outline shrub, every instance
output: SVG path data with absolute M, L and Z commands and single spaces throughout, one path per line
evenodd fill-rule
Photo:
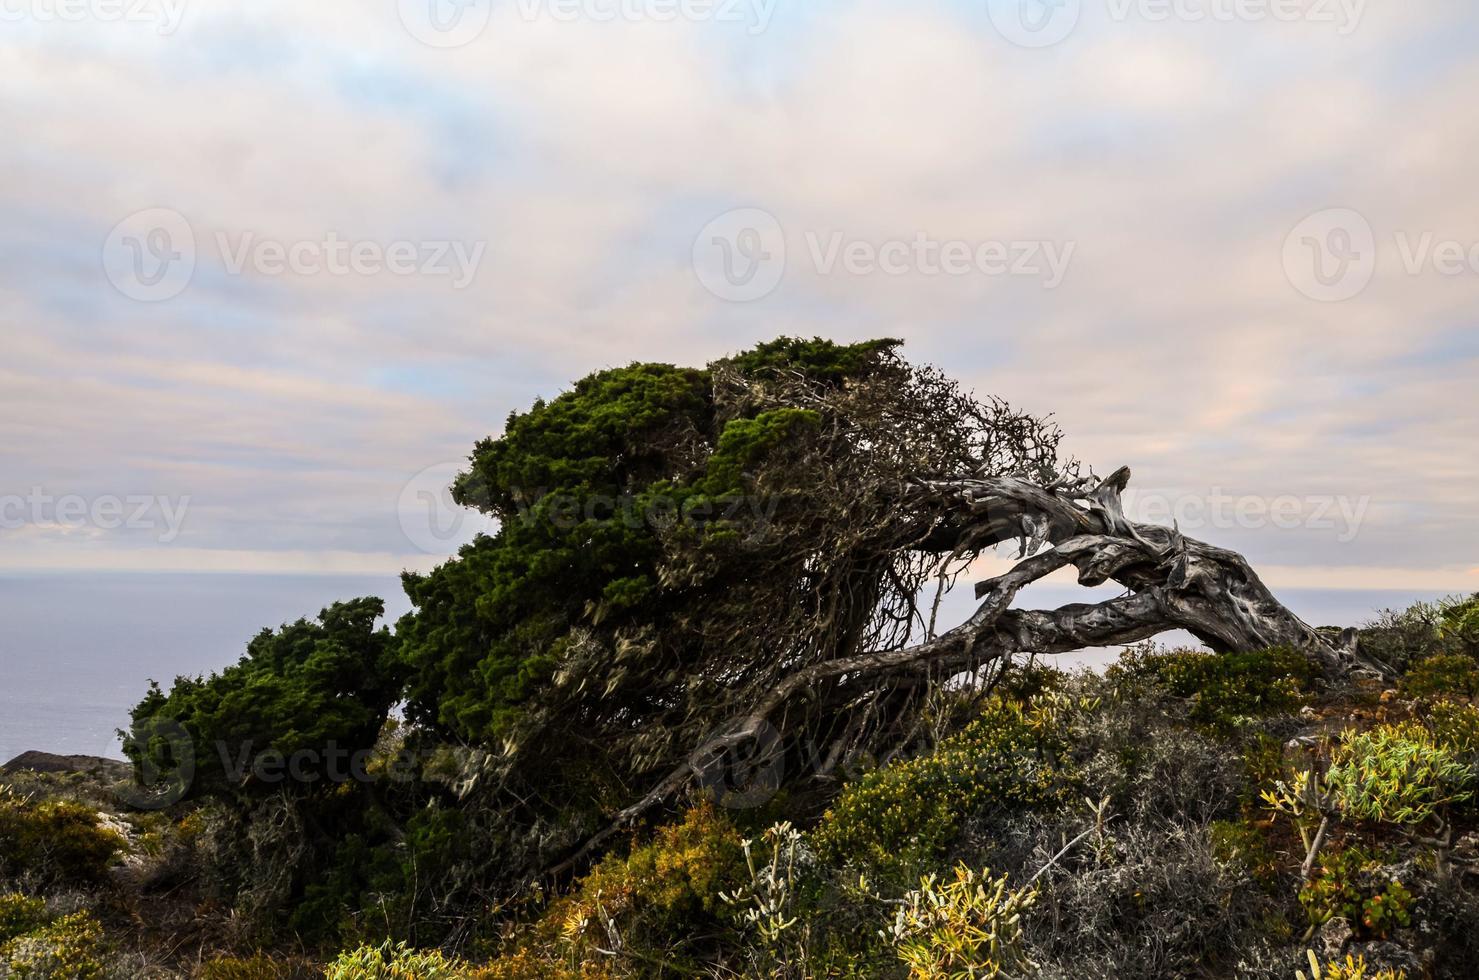
M 579 882 L 570 897 L 554 904 L 545 919 L 565 949 L 581 952 L 593 941 L 610 946 L 615 932 L 623 949 L 643 953 L 649 947 L 659 956 L 673 955 L 693 937 L 713 933 L 723 891 L 736 888 L 745 880 L 742 839 L 731 823 L 708 802 L 689 810 L 682 821 L 659 828 L 650 842 L 634 847 L 628 855 L 610 854 Z
M 1460 757 L 1471 761 L 1479 756 L 1479 709 L 1472 705 L 1448 700 L 1440 700 L 1429 707 L 1425 721 L 1432 732 L 1434 740 Z
M 1471 799 L 1474 774 L 1452 751 L 1439 744 L 1427 729 L 1413 721 L 1395 725 L 1383 725 L 1366 732 L 1348 732 L 1332 753 L 1332 762 L 1325 779 L 1341 811 L 1352 818 L 1398 824 L 1420 824 L 1436 814 L 1443 806 Z
M 104 945 L 102 927 L 89 913 L 79 912 L 64 917 L 0 945 L 0 977 L 15 980 L 99 980 L 104 976 Z
M 1440 639 L 1456 645 L 1465 652 L 1479 656 L 1479 593 L 1466 598 L 1452 597 L 1441 601 L 1438 605 L 1439 612 L 1438 633 Z
M 1401 681 L 1401 686 L 1406 693 L 1415 697 L 1455 697 L 1472 698 L 1479 697 L 1479 663 L 1469 656 L 1455 653 L 1440 653 L 1423 660 L 1411 668 Z
M 199 980 L 319 980 L 323 975 L 323 968 L 298 959 L 281 959 L 259 953 L 246 958 L 226 957 L 218 958 L 202 964 L 199 974 Z
M 1383 938 L 1394 928 L 1410 925 L 1414 897 L 1399 881 L 1378 879 L 1375 874 L 1382 864 L 1363 848 L 1349 847 L 1324 853 L 1309 880 L 1300 888 L 1299 899 L 1312 925 L 1318 926 L 1335 918 L 1344 918 L 1365 935 Z
M 1193 722 L 1218 729 L 1229 729 L 1249 718 L 1292 712 L 1299 707 L 1317 672 L 1307 656 L 1286 648 L 1272 648 L 1252 652 L 1213 654 L 1187 650 L 1162 651 L 1148 645 L 1127 650 L 1109 672 L 1110 680 L 1153 681 L 1173 696 L 1191 700 L 1190 717 Z
M 4 943 L 14 938 L 35 930 L 46 924 L 48 917 L 45 902 L 40 899 L 13 893 L 0 896 L 0 943 Z
M 759 842 L 761 846 L 757 851 L 755 840 L 746 840 L 743 845 L 749 880 L 732 893 L 720 893 L 720 899 L 730 906 L 741 925 L 758 937 L 760 947 L 751 958 L 766 975 L 787 975 L 796 970 L 805 971 L 810 958 L 811 920 L 810 910 L 798 910 L 798 895 L 805 877 L 816 861 L 806 845 L 804 836 L 786 821 L 766 829 Z
M 364 946 L 342 953 L 328 965 L 325 971 L 326 980 L 471 980 L 472 972 L 465 964 L 448 958 L 438 951 L 424 951 L 412 949 L 403 943 L 395 945 L 388 943 L 377 947 Z
M 932 980 L 936 978 L 989 978 L 1030 972 L 1034 967 L 1023 949 L 1022 914 L 1032 907 L 1038 893 L 1033 889 L 1008 889 L 1006 875 L 991 880 L 989 871 L 978 873 L 963 866 L 956 866 L 953 881 L 940 884 L 934 875 L 924 877 L 919 888 L 906 894 L 896 914 L 891 936 L 899 957 L 909 968 L 911 977 Z
M 126 842 L 119 834 L 101 825 L 98 814 L 88 807 L 69 801 L 35 801 L 0 792 L 0 872 L 17 877 L 30 877 L 42 884 L 94 884 L 104 879 L 110 863 Z
M 826 862 L 847 863 L 899 877 L 950 845 L 964 819 L 989 808 L 1016 810 L 1056 807 L 1074 796 L 1074 776 L 1068 760 L 1070 741 L 1064 716 L 1077 707 L 1062 695 L 1042 695 L 1025 704 L 998 697 L 961 734 L 943 740 L 933 753 L 878 769 L 846 788 L 823 818 L 813 837 L 819 856 Z
M 1313 951 L 1307 951 L 1308 961 L 1311 973 L 1307 976 L 1302 970 L 1296 973 L 1298 980 L 1405 980 L 1405 971 L 1383 968 L 1369 973 L 1364 957 L 1347 955 L 1343 961 L 1331 959 L 1322 967 L 1318 958 Z

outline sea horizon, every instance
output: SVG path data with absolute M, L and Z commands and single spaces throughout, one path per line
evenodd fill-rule
M 0 764 L 26 751 L 123 758 L 116 731 L 127 726 L 130 708 L 142 698 L 152 677 L 167 689 L 176 676 L 212 673 L 238 661 L 257 632 L 316 614 L 332 602 L 373 594 L 385 600 L 390 625 L 411 607 L 395 575 L 47 571 L 0 574 Z M 1274 589 L 1289 608 L 1312 625 L 1360 626 L 1386 608 L 1403 608 L 1416 601 L 1437 599 L 1447 593 L 1426 590 Z M 1072 585 L 1038 584 L 1020 598 L 1020 606 L 1055 606 L 1093 595 Z M 1062 655 L 1054 662 L 1066 668 L 1101 665 L 1117 656 L 1117 648 Z M 964 618 L 970 607 L 969 590 L 959 590 L 942 609 L 941 622 L 947 626 Z M 1165 642 L 1188 642 L 1185 634 L 1162 634 Z

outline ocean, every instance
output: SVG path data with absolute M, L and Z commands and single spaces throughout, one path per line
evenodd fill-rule
M 42 573 L 0 575 L 0 764 L 25 750 L 121 757 L 115 730 L 126 725 L 130 708 L 143 696 L 151 677 L 167 686 L 176 675 L 212 672 L 236 662 L 249 639 L 263 628 L 313 615 L 335 600 L 372 595 L 385 599 L 391 622 L 410 608 L 396 576 L 247 575 L 243 574 Z M 1294 611 L 1314 625 L 1360 625 L 1383 608 L 1402 608 L 1417 600 L 1438 598 L 1436 593 L 1387 591 L 1275 590 Z M 1024 593 L 1019 604 L 1044 608 L 1105 595 L 1068 586 L 1038 585 Z M 968 590 L 958 590 L 942 608 L 942 625 L 957 623 L 970 609 Z M 1114 650 L 1065 656 L 1059 663 L 1094 665 L 1114 657 Z

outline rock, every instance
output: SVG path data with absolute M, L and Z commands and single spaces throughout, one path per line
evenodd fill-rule
M 1329 920 L 1321 926 L 1316 937 L 1326 959 L 1333 959 L 1339 956 L 1352 939 L 1354 934 L 1351 925 L 1345 918 L 1337 917 Z
M 23 772 L 52 773 L 83 773 L 120 778 L 127 776 L 130 771 L 129 765 L 122 761 L 87 755 L 61 755 L 37 751 L 27 751 L 0 766 L 0 776 Z

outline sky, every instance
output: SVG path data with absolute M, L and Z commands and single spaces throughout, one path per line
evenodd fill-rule
M 1275 588 L 1479 591 L 1479 397 L 1479 112 L 1479 7 L 1445 0 L 1007 0 L 833 3 L 822 0 L 257 0 L 0 0 L 0 573 L 147 572 L 376 575 L 435 565 L 482 526 L 441 492 L 476 440 L 498 432 L 508 414 L 594 370 L 644 359 L 697 365 L 779 335 L 904 338 L 907 355 L 1062 425 L 1067 450 L 1102 473 L 1132 467 L 1131 513 L 1245 552 Z

